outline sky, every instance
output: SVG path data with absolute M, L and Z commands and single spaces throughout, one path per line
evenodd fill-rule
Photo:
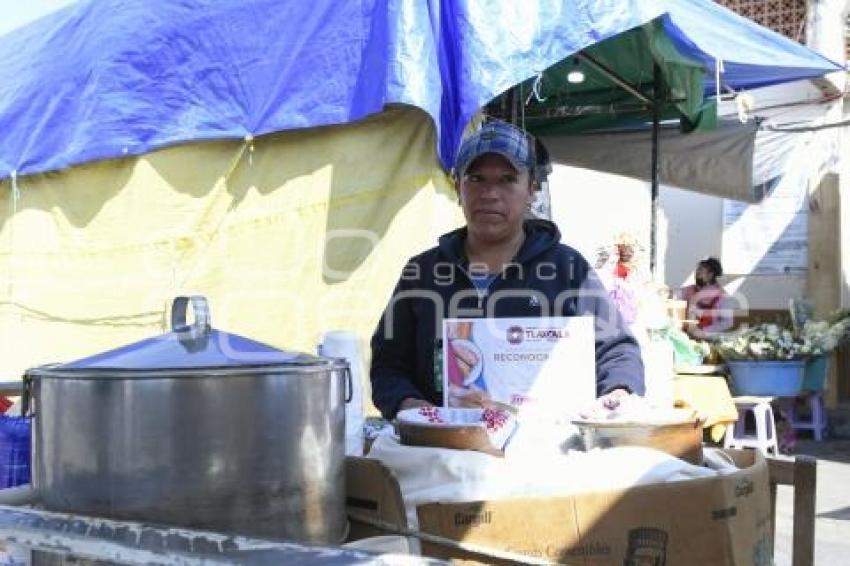
M 17 28 L 58 9 L 68 5 L 77 0 L 0 0 L 0 35 L 3 35 Z

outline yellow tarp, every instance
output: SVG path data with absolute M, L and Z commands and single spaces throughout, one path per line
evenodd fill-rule
M 432 122 L 423 112 L 398 107 L 358 124 L 275 134 L 251 141 L 193 143 L 138 157 L 89 164 L 61 172 L 18 179 L 19 197 L 15 200 L 9 180 L 0 184 L 0 219 L 0 380 L 17 379 L 25 368 L 39 364 L 72 360 L 167 331 L 169 301 L 178 294 L 196 293 L 209 297 L 214 327 L 292 350 L 312 352 L 322 331 L 333 329 L 355 330 L 365 341 L 370 335 L 406 258 L 435 244 L 438 235 L 459 225 L 461 217 L 450 183 L 437 163 Z

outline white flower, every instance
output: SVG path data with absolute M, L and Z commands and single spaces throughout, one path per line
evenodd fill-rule
M 850 313 L 831 325 L 824 321 L 807 321 L 798 333 L 782 328 L 775 324 L 763 324 L 752 327 L 745 327 L 733 332 L 719 336 L 715 341 L 715 346 L 725 359 L 745 359 L 778 360 L 797 359 L 820 355 L 833 349 L 850 334 Z

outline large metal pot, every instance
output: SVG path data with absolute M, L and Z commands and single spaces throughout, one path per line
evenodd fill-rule
M 27 389 L 34 399 L 34 484 L 47 510 L 182 526 L 270 538 L 330 544 L 341 542 L 346 532 L 344 470 L 344 401 L 348 368 L 346 362 L 281 351 L 245 338 L 211 329 L 208 306 L 202 297 L 180 297 L 174 301 L 170 333 L 65 365 L 39 367 L 26 373 Z M 187 304 L 194 306 L 195 323 L 186 325 Z

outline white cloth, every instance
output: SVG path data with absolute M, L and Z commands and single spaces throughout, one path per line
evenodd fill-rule
M 565 496 L 578 493 L 618 489 L 648 484 L 711 477 L 736 469 L 730 461 L 711 455 L 709 459 L 717 469 L 693 465 L 665 453 L 650 448 L 624 447 L 586 452 L 571 450 L 567 454 L 543 453 L 533 459 L 527 454 L 499 458 L 476 452 L 401 445 L 395 436 L 386 434 L 376 439 L 368 456 L 379 460 L 393 472 L 400 485 L 410 526 L 417 526 L 416 505 L 432 502 L 458 502 L 533 497 Z

